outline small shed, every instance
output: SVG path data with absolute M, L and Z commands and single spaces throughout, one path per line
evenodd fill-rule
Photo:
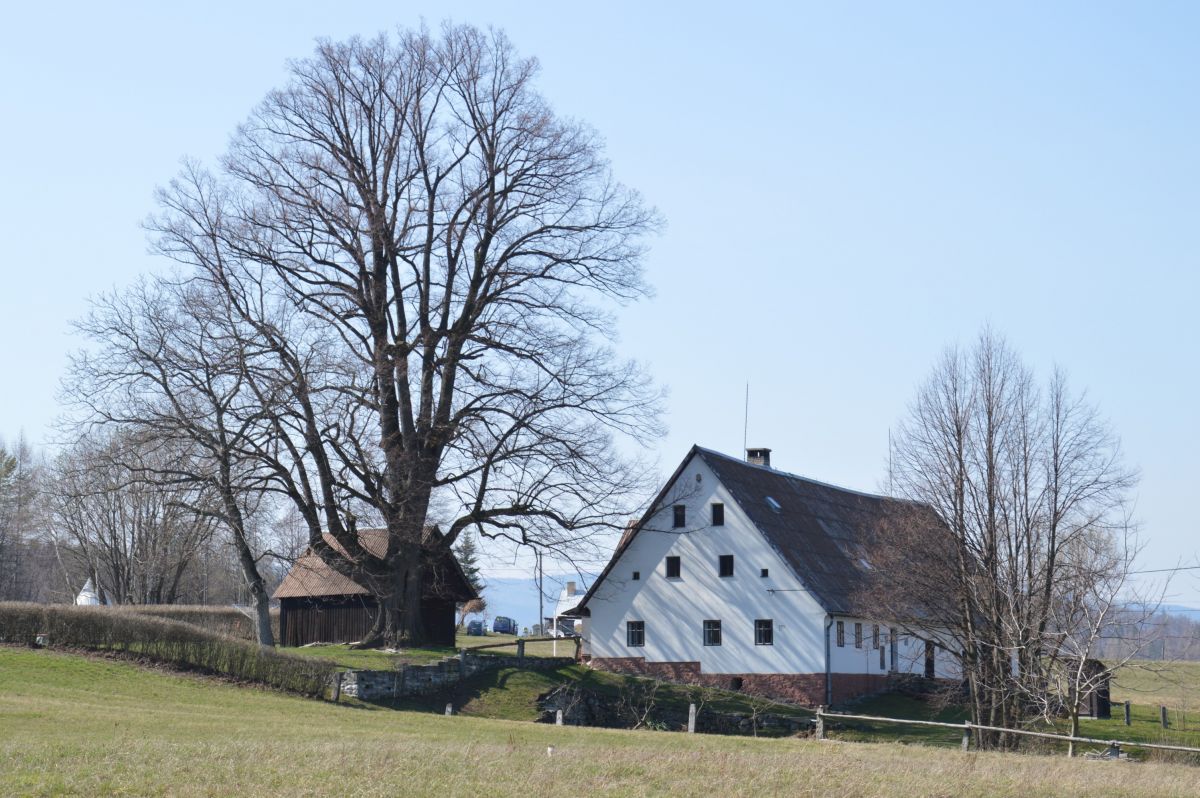
M 363 639 L 373 626 L 378 612 L 378 605 L 368 589 L 331 567 L 310 549 L 297 560 L 272 596 L 280 602 L 280 643 L 285 646 L 298 646 L 313 643 L 349 643 Z M 478 597 L 451 551 L 443 549 L 441 555 L 427 564 L 426 590 L 422 603 L 423 619 L 431 644 L 454 646 L 456 632 L 455 613 L 457 604 Z M 359 530 L 359 541 L 367 551 L 381 557 L 386 551 L 387 533 L 385 529 Z M 342 550 L 330 534 L 325 534 L 326 541 L 337 550 Z M 426 528 L 426 534 L 440 536 L 440 531 L 432 526 Z
M 1083 663 L 1083 675 L 1092 688 L 1082 696 L 1080 710 L 1081 714 L 1098 719 L 1111 719 L 1111 694 L 1110 690 L 1111 674 L 1102 661 L 1094 659 L 1086 659 Z

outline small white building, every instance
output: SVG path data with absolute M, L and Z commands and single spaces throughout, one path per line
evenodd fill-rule
M 628 527 L 608 565 L 573 611 L 582 618 L 583 653 L 594 667 L 735 689 L 811 705 L 835 703 L 884 688 L 889 673 L 914 673 L 942 679 L 958 679 L 957 655 L 935 643 L 938 635 L 904 633 L 885 619 L 866 617 L 856 597 L 870 567 L 866 559 L 866 533 L 903 504 L 898 500 L 844 489 L 770 468 L 770 449 L 750 449 L 746 461 L 694 446 L 640 521 Z
M 92 578 L 88 577 L 83 587 L 75 599 L 75 604 L 82 606 L 98 606 L 106 602 L 102 602 L 98 591 L 94 585 Z

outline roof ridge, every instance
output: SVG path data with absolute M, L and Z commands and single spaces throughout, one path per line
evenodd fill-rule
M 873 493 L 820 480 L 771 467 L 749 462 L 718 451 L 697 445 L 696 450 L 705 455 L 712 455 L 729 461 L 740 466 L 755 469 L 820 486 L 869 498 L 892 501 L 918 503 L 911 500 L 884 494 Z

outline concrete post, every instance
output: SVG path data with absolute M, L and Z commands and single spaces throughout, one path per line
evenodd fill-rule
M 695 733 L 696 729 L 697 713 L 696 704 L 692 703 L 689 706 L 689 711 L 687 731 L 689 733 Z
M 556 718 L 555 723 L 558 727 L 563 725 L 563 710 L 559 708 L 556 712 Z
M 816 739 L 821 740 L 825 739 L 824 717 L 825 709 L 825 705 L 820 705 L 817 710 L 815 727 Z
M 1165 729 L 1169 728 L 1168 713 L 1167 707 L 1160 705 L 1160 717 L 1161 727 Z
M 971 725 L 969 721 L 964 721 L 963 727 L 964 726 L 961 743 L 961 750 L 966 753 L 969 749 L 971 732 Z
M 518 639 L 517 644 L 517 649 L 518 667 L 524 667 L 525 645 L 525 639 Z
M 453 713 L 453 703 L 447 703 L 445 709 L 445 715 L 450 717 Z

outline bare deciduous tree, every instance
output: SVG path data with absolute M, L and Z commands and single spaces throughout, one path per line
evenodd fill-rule
M 319 46 L 314 57 L 291 64 L 289 85 L 270 94 L 238 132 L 217 176 L 191 166 L 161 197 L 164 213 L 152 223 L 160 250 L 224 293 L 256 355 L 245 366 L 265 407 L 272 407 L 274 442 L 258 451 L 309 525 L 309 545 L 330 564 L 369 586 L 383 610 L 367 643 L 423 640 L 421 605 L 430 550 L 451 546 L 463 530 L 562 553 L 587 543 L 597 530 L 615 529 L 647 488 L 639 465 L 617 454 L 614 435 L 645 441 L 659 434 L 659 396 L 634 364 L 618 361 L 603 341 L 612 331 L 611 306 L 645 294 L 640 272 L 643 237 L 656 223 L 635 194 L 614 182 L 595 135 L 583 125 L 557 117 L 533 88 L 537 62 L 519 57 L 502 33 L 448 25 L 437 35 L 422 30 Z M 388 550 L 380 557 L 359 546 L 354 503 L 371 508 L 388 530 Z M 424 534 L 431 503 L 439 494 L 456 510 L 442 537 Z M 325 541 L 328 532 L 347 556 Z
M 1045 695 L 1051 678 L 1046 669 L 1069 656 L 1067 641 L 1083 627 L 1105 628 L 1105 618 L 1061 615 L 1068 606 L 1075 612 L 1093 612 L 1102 593 L 1111 609 L 1127 580 L 1129 558 L 1102 556 L 1127 528 L 1125 508 L 1135 475 L 1122 465 L 1117 438 L 1092 405 L 1069 393 L 1063 373 L 1056 372 L 1044 391 L 1037 388 L 1030 372 L 998 336 L 986 330 L 971 353 L 949 350 L 915 400 L 893 448 L 893 490 L 917 503 L 881 531 L 873 553 L 877 579 L 868 599 L 880 617 L 910 619 L 912 632 L 936 628 L 960 652 L 974 722 L 1007 728 L 1027 718 L 1030 695 Z M 982 745 L 1016 744 L 1005 736 L 976 733 Z M 944 523 L 931 525 L 925 515 L 930 507 Z

